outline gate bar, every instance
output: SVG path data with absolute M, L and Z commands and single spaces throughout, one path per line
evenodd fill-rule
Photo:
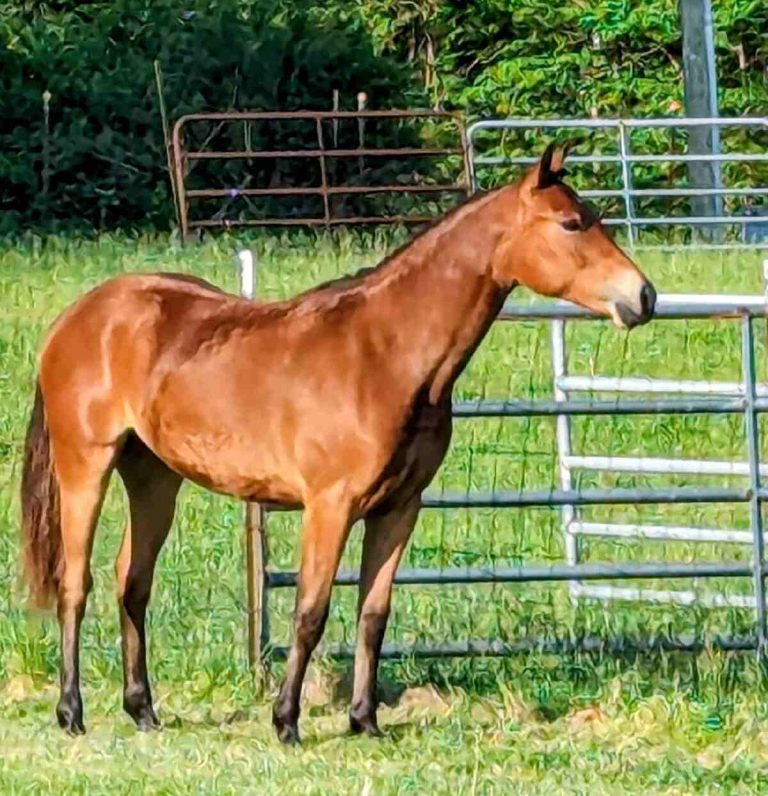
M 484 568 L 458 568 L 443 570 L 424 568 L 403 569 L 396 574 L 394 582 L 403 585 L 418 585 L 549 582 L 561 581 L 663 578 L 695 578 L 743 577 L 753 575 L 756 570 L 749 562 L 729 562 L 714 561 L 697 563 L 677 562 L 629 562 L 625 563 L 597 562 L 568 565 L 522 565 L 514 567 Z M 289 588 L 297 585 L 299 573 L 282 571 L 267 573 L 268 588 Z M 333 585 L 350 586 L 359 584 L 359 570 L 339 570 L 334 578 Z

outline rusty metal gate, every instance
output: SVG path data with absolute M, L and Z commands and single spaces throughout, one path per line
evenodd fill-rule
M 469 195 L 471 190 L 467 140 L 463 120 L 458 114 L 425 110 L 360 111 L 238 112 L 185 114 L 174 123 L 171 141 L 174 192 L 180 229 L 184 239 L 196 230 L 208 228 L 318 226 L 359 224 L 425 223 L 443 214 L 445 207 L 435 206 L 428 212 L 403 213 L 399 211 L 344 215 L 339 210 L 336 200 L 348 196 L 407 195 L 437 198 L 452 194 Z M 366 145 L 366 129 L 383 123 L 392 128 L 403 122 L 438 125 L 447 145 L 422 145 L 419 137 L 412 132 L 408 146 L 386 146 Z M 254 169 L 261 163 L 303 163 L 307 181 L 298 185 L 264 184 L 252 187 Z M 191 187 L 190 177 L 200 162 L 214 162 L 222 169 L 233 161 L 245 161 L 249 170 L 216 186 Z M 441 168 L 427 168 L 428 173 L 396 173 L 397 181 L 371 182 L 371 163 L 415 161 L 427 160 Z M 318 200 L 317 207 L 304 212 L 275 215 L 261 212 L 252 201 L 281 198 L 296 201 Z M 280 135 L 281 140 L 299 141 L 295 148 L 261 148 L 253 146 L 254 126 L 290 127 L 290 134 Z M 211 126 L 201 143 L 187 142 L 191 125 L 206 124 Z M 196 213 L 201 203 L 209 200 L 219 203 L 213 216 Z M 360 167 L 353 181 L 339 164 L 351 161 Z M 347 122 L 346 139 L 356 145 L 346 146 L 339 140 L 341 125 Z M 317 169 L 307 165 L 307 161 L 315 161 Z

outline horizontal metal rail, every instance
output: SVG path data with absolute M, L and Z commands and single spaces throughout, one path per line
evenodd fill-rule
M 369 186 L 329 186 L 324 189 L 320 186 L 315 187 L 259 188 L 254 189 L 242 188 L 195 189 L 187 190 L 186 195 L 190 198 L 225 198 L 271 196 L 310 196 L 364 194 L 397 193 L 465 193 L 467 189 L 460 185 L 454 184 L 436 185 L 432 184 L 414 185 L 405 185 Z
M 629 488 L 567 490 L 498 491 L 485 493 L 443 494 L 426 493 L 421 500 L 424 509 L 546 507 L 569 505 L 604 505 L 712 503 L 747 503 L 753 494 L 749 489 L 722 487 L 666 487 L 653 489 Z M 759 494 L 760 500 L 764 499 L 763 490 Z
M 581 535 L 612 538 L 624 538 L 649 540 L 748 544 L 753 541 L 752 531 L 744 530 L 705 528 L 686 526 L 660 526 L 643 524 L 592 522 L 575 519 L 570 522 L 567 528 L 567 532 L 574 535 Z
M 672 604 L 684 606 L 698 605 L 713 609 L 730 608 L 755 609 L 755 596 L 717 593 L 701 593 L 685 590 L 651 589 L 602 585 L 573 584 L 571 596 L 610 601 L 618 600 L 636 602 L 648 602 L 662 604 Z
M 654 318 L 658 320 L 711 320 L 721 318 L 733 318 L 746 315 L 750 317 L 768 317 L 768 300 L 764 297 L 749 295 L 718 296 L 716 295 L 696 297 L 689 295 L 660 294 L 657 300 Z M 500 320 L 510 320 L 599 319 L 606 320 L 602 316 L 565 301 L 538 302 L 527 304 L 517 301 L 507 301 L 498 315 Z
M 474 121 L 467 129 L 468 136 L 476 130 L 487 129 L 510 129 L 514 128 L 533 129 L 593 129 L 606 128 L 617 129 L 621 127 L 632 128 L 678 128 L 710 126 L 727 127 L 751 127 L 768 126 L 768 117 L 753 116 L 753 117 L 681 117 L 636 119 L 538 119 L 512 118 Z
M 429 156 L 446 156 L 450 155 L 463 156 L 464 150 L 460 148 L 452 148 L 405 147 L 401 148 L 374 148 L 328 149 L 266 150 L 193 151 L 186 151 L 183 156 L 188 160 L 277 159 L 285 159 L 305 157 L 312 158 L 402 157 Z
M 428 223 L 434 220 L 434 216 L 418 215 L 409 216 L 403 215 L 395 215 L 391 216 L 359 216 L 324 218 L 316 217 L 306 218 L 238 219 L 215 219 L 193 220 L 188 221 L 188 228 L 218 228 L 286 226 L 337 226 L 349 223 L 362 224 L 417 224 Z
M 558 379 L 558 387 L 568 391 L 581 391 L 624 393 L 654 393 L 703 394 L 727 396 L 745 396 L 745 386 L 738 382 L 729 382 L 662 379 L 639 377 L 575 376 L 566 375 Z M 757 394 L 761 396 L 759 405 L 764 407 L 766 395 L 768 397 L 768 384 L 757 384 L 756 388 Z
M 616 164 L 627 163 L 714 162 L 768 162 L 768 154 L 756 153 L 696 154 L 669 153 L 656 155 L 652 154 L 622 155 L 571 155 L 568 159 L 568 163 L 612 163 Z M 534 156 L 482 156 L 474 158 L 475 165 L 532 165 L 539 162 L 539 158 Z
M 560 401 L 556 400 L 521 400 L 497 401 L 483 400 L 454 402 L 452 412 L 454 418 L 527 417 L 549 417 L 563 415 L 580 416 L 645 415 L 668 414 L 741 414 L 745 409 L 746 404 L 743 398 L 660 399 L 650 400 L 621 399 Z M 757 409 L 761 412 L 768 412 L 768 397 L 757 400 Z M 576 389 L 563 379 L 560 384 L 570 389 Z M 599 389 L 592 386 L 583 389 Z M 644 393 L 652 390 L 637 390 Z M 707 384 L 702 381 L 694 384 Z M 765 391 L 768 395 L 768 384 Z M 643 386 L 648 383 L 644 379 Z
M 721 651 L 747 651 L 756 649 L 758 640 L 753 636 L 715 636 L 706 641 L 691 635 L 653 638 L 631 638 L 627 637 L 605 638 L 592 636 L 568 639 L 552 639 L 526 638 L 515 641 L 473 640 L 451 642 L 427 643 L 421 642 L 411 645 L 391 643 L 383 645 L 380 658 L 391 660 L 419 658 L 492 657 L 506 657 L 517 654 L 610 654 L 614 655 L 668 652 L 685 652 L 696 653 L 708 650 Z M 347 644 L 333 644 L 321 647 L 320 654 L 339 659 L 352 659 L 355 654 L 355 646 Z M 285 646 L 270 647 L 270 656 L 277 660 L 284 660 L 287 656 L 289 648 Z
M 462 121 L 461 114 L 427 109 L 389 109 L 391 110 L 321 111 L 304 110 L 294 111 L 233 111 L 192 113 L 181 116 L 174 125 L 181 127 L 188 122 L 203 121 L 216 121 L 231 122 L 250 121 L 254 122 L 269 121 L 332 121 L 336 119 L 409 119 L 407 120 L 430 118 L 437 120 L 453 119 L 457 121 Z
M 750 467 L 748 462 L 647 457 L 576 455 L 569 454 L 562 457 L 563 462 L 568 468 L 612 472 L 623 472 L 653 474 L 681 474 L 709 476 L 713 475 L 734 476 L 746 476 L 750 474 Z M 761 475 L 768 475 L 768 465 L 760 465 Z
M 524 565 L 513 567 L 432 569 L 422 568 L 400 570 L 395 577 L 395 583 L 403 585 L 425 585 L 544 582 L 590 580 L 745 577 L 754 575 L 754 568 L 750 562 L 730 562 L 715 561 L 698 563 L 638 562 L 615 563 L 611 562 L 597 562 L 572 565 Z M 270 588 L 288 588 L 297 586 L 298 572 L 267 572 L 267 581 Z M 333 585 L 352 586 L 359 584 L 359 572 L 355 570 L 338 571 Z

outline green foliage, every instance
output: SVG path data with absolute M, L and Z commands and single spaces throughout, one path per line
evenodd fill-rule
M 191 0 L 182 6 L 173 0 L 122 0 L 115 2 L 6 3 L 0 7 L 0 180 L 0 228 L 79 221 L 85 226 L 108 227 L 119 225 L 168 224 L 172 214 L 153 64 L 158 58 L 165 76 L 165 96 L 171 121 L 186 112 L 235 108 L 288 110 L 330 108 L 334 87 L 349 99 L 363 86 L 377 106 L 407 105 L 418 100 L 402 67 L 376 53 L 358 17 L 341 2 L 327 8 L 315 3 L 275 0 Z M 46 132 L 43 92 L 50 92 L 50 113 Z
M 683 98 L 682 43 L 677 0 L 650 0 L 640 3 L 623 0 L 579 0 L 567 3 L 552 3 L 547 0 L 479 0 L 470 4 L 457 0 L 367 0 L 366 18 L 383 52 L 392 52 L 419 65 L 436 102 L 464 110 L 474 116 L 649 116 L 676 112 Z M 764 114 L 768 103 L 768 6 L 761 0 L 715 0 L 714 7 L 721 110 L 724 115 Z
M 322 4 L 313 0 L 141 0 L 34 2 L 0 2 L 0 232 L 25 227 L 48 228 L 75 224 L 83 227 L 168 226 L 173 217 L 153 68 L 155 58 L 163 68 L 169 119 L 200 110 L 330 108 L 333 88 L 340 90 L 344 107 L 353 107 L 356 92 L 366 90 L 373 108 L 431 104 L 460 109 L 471 116 L 648 116 L 680 112 L 683 95 L 679 18 L 676 0 L 578 0 L 560 4 L 544 0 L 330 0 Z M 714 0 L 722 114 L 765 114 L 768 104 L 768 5 L 762 0 Z M 242 179 L 224 171 L 225 185 L 241 185 Z M 295 183 L 307 176 L 301 170 L 288 176 Z M 47 126 L 44 93 L 50 94 Z M 268 184 L 274 184 L 275 174 L 262 174 Z M 282 144 L 294 134 L 278 132 Z

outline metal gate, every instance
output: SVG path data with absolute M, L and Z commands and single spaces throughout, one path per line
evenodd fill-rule
M 605 224 L 623 229 L 629 246 L 667 246 L 657 233 L 711 227 L 726 235 L 716 246 L 768 246 L 768 118 L 714 118 L 600 119 L 505 119 L 476 121 L 467 128 L 472 191 L 509 179 L 510 174 L 537 161 L 533 153 L 542 149 L 539 139 L 555 132 L 566 140 L 578 137 L 577 153 L 568 158 L 569 170 L 576 172 L 579 195 L 600 203 L 609 213 L 602 218 Z M 698 127 L 719 131 L 719 152 L 689 152 L 689 131 Z M 717 172 L 718 187 L 699 187 L 689 179 L 688 166 L 708 162 Z M 717 212 L 706 215 L 690 215 L 691 202 L 703 196 L 718 197 Z
M 423 196 L 434 199 L 453 194 L 466 195 L 469 191 L 467 145 L 463 121 L 459 115 L 447 112 L 402 110 L 362 111 L 237 112 L 201 113 L 184 115 L 175 122 L 172 132 L 173 183 L 181 234 L 186 238 L 193 230 L 250 227 L 307 227 L 368 224 L 425 223 L 441 214 L 439 210 L 404 213 L 399 211 L 354 215 L 340 213 L 336 202 L 344 197 Z M 394 125 L 411 122 L 440 128 L 448 144 L 425 145 L 418 137 L 406 144 L 370 145 L 372 125 L 387 127 L 387 140 Z M 386 182 L 372 181 L 368 163 L 404 163 L 410 161 L 450 162 L 451 166 L 434 175 L 429 167 L 426 174 L 410 171 Z M 288 184 L 271 184 L 276 181 L 262 174 L 262 184 L 252 185 L 259 165 L 291 163 L 294 170 L 304 163 L 303 180 L 288 179 Z M 310 202 L 308 206 L 286 214 L 264 213 L 253 202 L 266 199 Z M 217 165 L 217 173 L 207 175 L 202 187 L 189 187 L 194 168 L 202 163 Z M 253 145 L 259 131 L 286 143 L 267 149 Z M 195 212 L 195 208 L 207 199 L 217 203 L 216 212 L 207 216 Z M 186 140 L 195 125 L 205 125 L 205 133 L 196 144 Z M 223 173 L 225 165 L 242 161 L 249 168 L 239 173 Z M 336 167 L 351 162 L 357 167 L 353 180 L 347 170 Z
M 567 522 L 566 537 L 570 546 L 577 534 L 574 524 L 576 507 L 601 505 L 705 503 L 748 504 L 750 511 L 750 531 L 729 532 L 684 529 L 670 530 L 667 538 L 716 535 L 718 541 L 752 542 L 753 563 L 713 561 L 692 563 L 579 562 L 571 551 L 564 564 L 442 570 L 400 569 L 394 582 L 403 585 L 545 582 L 570 581 L 575 595 L 610 596 L 595 585 L 583 586 L 582 581 L 623 579 L 749 577 L 753 582 L 753 595 L 746 603 L 755 609 L 755 634 L 747 637 L 718 637 L 708 643 L 723 649 L 757 649 L 762 653 L 768 641 L 766 622 L 764 537 L 761 504 L 768 499 L 768 490 L 762 486 L 758 428 L 758 414 L 768 411 L 768 385 L 759 385 L 756 380 L 754 330 L 755 318 L 768 318 L 768 304 L 761 296 L 707 297 L 704 301 L 664 294 L 657 299 L 657 321 L 712 318 L 741 323 L 742 380 L 723 389 L 721 394 L 680 398 L 648 398 L 617 401 L 601 399 L 574 400 L 564 395 L 556 380 L 554 400 L 520 400 L 460 402 L 454 404 L 454 418 L 505 417 L 554 417 L 559 426 L 571 416 L 638 415 L 744 414 L 748 457 L 744 465 L 747 482 L 743 487 L 672 487 L 660 489 L 630 488 L 574 490 L 565 477 L 559 489 L 515 492 L 503 491 L 469 494 L 424 494 L 423 509 L 480 508 L 560 507 Z M 246 520 L 249 588 L 249 656 L 253 665 L 285 657 L 289 649 L 269 637 L 268 594 L 272 590 L 297 586 L 297 572 L 271 570 L 267 559 L 268 507 L 249 503 Z M 425 656 L 504 655 L 529 649 L 572 648 L 573 641 L 543 643 L 541 639 L 524 639 L 511 642 L 466 639 L 433 645 L 384 645 L 382 657 Z M 502 310 L 496 323 L 549 319 L 558 330 L 566 320 L 597 320 L 596 316 L 564 302 L 525 306 L 509 301 Z M 657 646 L 667 649 L 695 650 L 703 647 L 704 640 L 682 636 L 657 642 L 638 640 L 634 646 Z M 239 253 L 244 294 L 250 298 L 254 283 L 251 252 Z M 339 571 L 333 584 L 350 587 L 358 582 L 358 571 Z M 580 639 L 579 648 L 604 649 L 612 647 L 602 639 Z M 334 657 L 351 657 L 355 648 L 339 645 L 325 650 Z M 590 532 L 585 523 L 578 532 Z
M 494 120 L 477 122 L 468 128 L 473 187 L 477 190 L 480 172 L 535 163 L 535 157 L 502 151 L 520 144 L 519 136 L 511 142 L 500 141 L 508 130 L 522 137 L 541 130 L 586 131 L 587 138 L 568 162 L 585 166 L 606 165 L 613 170 L 614 188 L 586 188 L 579 194 L 597 200 L 619 199 L 603 222 L 624 229 L 630 248 L 667 248 L 659 244 L 643 244 L 643 232 L 648 228 L 681 228 L 689 231 L 698 225 L 738 227 L 738 239 L 697 245 L 701 248 L 768 247 L 768 167 L 762 182 L 718 168 L 719 188 L 702 189 L 687 184 L 685 170 L 672 174 L 681 184 L 638 188 L 635 169 L 651 166 L 708 162 L 722 167 L 764 163 L 768 166 L 768 151 L 745 151 L 749 146 L 768 148 L 768 118 L 714 119 L 548 120 Z M 744 396 L 744 384 L 575 374 L 567 372 L 566 319 L 554 317 L 551 326 L 554 399 L 566 405 L 572 395 L 591 391 L 618 396 L 638 394 L 712 396 Z M 570 491 L 575 471 L 737 476 L 749 478 L 749 463 L 700 459 L 624 457 L 574 451 L 570 415 L 564 412 L 556 417 L 556 434 L 559 486 Z M 577 504 L 568 504 L 560 508 L 567 563 L 574 566 L 580 559 L 580 537 L 591 537 L 747 544 L 753 539 L 751 533 L 730 529 L 585 521 Z M 573 581 L 569 584 L 572 598 L 584 597 L 703 605 L 709 607 L 754 607 L 754 598 L 720 594 L 698 595 L 690 590 L 646 589 L 589 584 Z M 637 201 L 686 199 L 703 195 L 764 203 L 749 210 L 767 215 L 726 213 L 722 202 L 716 214 L 706 216 L 674 215 L 662 211 L 652 215 L 637 213 Z M 742 133 L 738 151 L 693 154 L 685 150 L 688 130 L 702 127 Z M 766 307 L 764 296 L 686 295 L 675 300 L 695 307 L 723 303 L 759 309 Z M 637 136 L 658 131 L 681 133 L 676 151 L 661 152 L 660 144 L 670 144 L 669 136 L 643 142 L 655 152 L 638 152 Z M 588 136 L 596 131 L 602 134 L 592 147 Z M 761 398 L 768 394 L 766 384 L 756 386 Z M 718 135 L 713 138 L 728 146 L 728 136 Z

